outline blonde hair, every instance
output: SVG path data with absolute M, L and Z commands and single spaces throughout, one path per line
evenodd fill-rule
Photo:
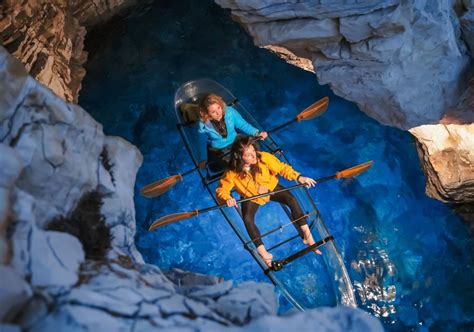
M 221 106 L 223 112 L 223 116 L 225 116 L 226 105 L 222 98 L 222 97 L 219 96 L 211 93 L 204 96 L 201 101 L 199 105 L 200 109 L 200 116 L 202 121 L 204 122 L 208 121 L 210 117 L 208 113 L 208 107 L 214 104 L 217 104 Z

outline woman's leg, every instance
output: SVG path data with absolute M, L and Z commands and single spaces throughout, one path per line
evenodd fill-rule
M 291 212 L 291 216 L 292 220 L 300 219 L 296 222 L 300 227 L 308 224 L 306 218 L 301 218 L 305 215 L 302 210 L 295 197 L 288 190 L 284 192 L 278 193 L 270 196 L 271 200 L 285 205 L 289 207 Z M 285 189 L 279 183 L 274 190 L 275 191 Z
M 311 245 L 315 243 L 314 239 L 308 226 L 306 218 L 302 218 L 304 214 L 299 204 L 293 194 L 287 191 L 272 195 L 270 199 L 279 203 L 287 205 L 290 208 L 292 220 L 300 219 L 296 222 L 300 229 L 300 234 L 303 238 L 303 242 L 307 245 Z M 274 190 L 279 190 L 284 189 L 284 187 L 278 184 Z M 313 250 L 320 255 L 322 253 L 318 249 Z
M 248 233 L 251 239 L 254 243 L 260 256 L 261 256 L 267 266 L 271 268 L 271 263 L 273 258 L 272 254 L 271 254 L 266 250 L 260 237 L 261 236 L 260 232 L 258 228 L 255 224 L 255 216 L 258 209 L 259 205 L 250 201 L 242 202 L 241 208 L 242 206 L 242 211 L 244 223 Z

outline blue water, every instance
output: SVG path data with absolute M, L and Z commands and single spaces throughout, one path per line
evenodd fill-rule
M 330 175 L 339 170 L 367 160 L 374 160 L 374 167 L 354 181 L 321 183 L 311 193 L 329 229 L 336 239 L 355 287 L 360 307 L 381 318 L 387 330 L 437 331 L 472 330 L 474 326 L 474 244 L 467 226 L 446 205 L 426 197 L 424 191 L 425 179 L 420 167 L 413 139 L 408 133 L 380 125 L 360 112 L 355 105 L 332 94 L 328 87 L 318 85 L 314 75 L 291 66 L 264 50 L 254 47 L 252 41 L 239 26 L 230 20 L 228 13 L 210 2 L 164 1 L 145 10 L 140 8 L 126 18 L 111 23 L 97 31 L 91 31 L 85 44 L 90 54 L 79 103 L 103 125 L 106 134 L 121 136 L 135 144 L 144 155 L 144 162 L 138 174 L 135 192 L 137 227 L 136 244 L 146 261 L 165 269 L 174 267 L 197 272 L 218 275 L 240 282 L 247 280 L 268 281 L 218 212 L 210 212 L 201 216 L 168 226 L 152 233 L 147 232 L 148 225 L 159 217 L 171 213 L 210 206 L 214 203 L 194 174 L 168 193 L 156 199 L 144 199 L 138 193 L 139 188 L 155 180 L 184 171 L 193 167 L 176 129 L 173 107 L 174 92 L 184 81 L 204 77 L 218 81 L 235 94 L 265 128 L 270 128 L 290 118 L 321 97 L 329 96 L 331 100 L 329 110 L 320 118 L 294 125 L 274 135 L 295 168 L 314 178 Z M 290 306 L 282 300 L 282 312 Z M 321 304 L 333 301 L 322 299 Z

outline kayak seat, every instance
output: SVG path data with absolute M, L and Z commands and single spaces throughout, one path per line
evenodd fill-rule
M 198 105 L 197 104 L 189 103 L 181 103 L 179 107 L 182 117 L 185 122 L 185 124 L 192 124 L 196 122 L 200 119 L 200 110 Z

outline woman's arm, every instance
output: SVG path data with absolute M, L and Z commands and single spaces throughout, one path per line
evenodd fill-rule
M 276 173 L 289 180 L 297 180 L 300 175 L 300 173 L 296 171 L 289 165 L 281 161 L 277 158 L 271 154 L 266 152 L 261 152 L 262 160 L 269 168 L 273 173 Z
M 232 107 L 228 106 L 230 107 L 227 107 L 226 112 L 230 112 L 230 114 L 234 119 L 234 123 L 235 127 L 247 135 L 252 136 L 254 136 L 258 134 L 259 130 L 254 127 L 247 122 L 240 114 L 239 112 Z
M 216 194 L 217 198 L 221 205 L 227 203 L 229 206 L 234 205 L 234 204 L 229 205 L 229 200 L 234 200 L 235 204 L 235 200 L 231 195 L 231 191 L 234 187 L 234 181 L 235 175 L 228 171 L 226 171 L 221 178 L 219 184 L 216 189 Z
M 272 155 L 264 152 L 262 152 L 268 160 L 267 166 L 268 164 L 270 169 L 271 168 L 273 172 L 277 173 L 289 180 L 297 180 L 299 183 L 304 184 L 308 187 L 313 187 L 316 185 L 316 181 L 312 178 L 303 176 L 298 172 L 296 171 L 289 165 L 280 161 L 279 159 Z

